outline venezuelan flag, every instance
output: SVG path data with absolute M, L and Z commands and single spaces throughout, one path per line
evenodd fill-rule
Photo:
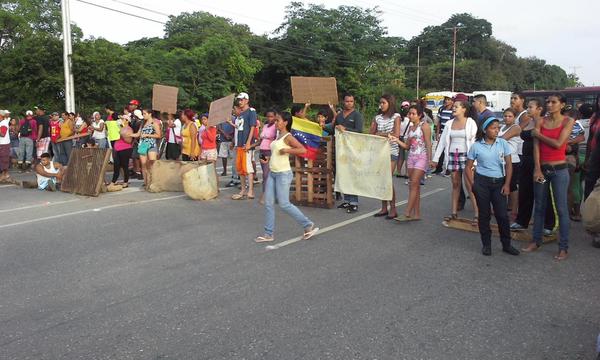
M 293 117 L 292 129 L 291 134 L 308 150 L 302 157 L 309 159 L 315 160 L 317 156 L 321 140 L 322 130 L 319 124 L 313 122 L 308 120 L 295 117 Z

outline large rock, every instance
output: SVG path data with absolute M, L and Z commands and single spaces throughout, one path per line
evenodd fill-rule
M 197 167 L 185 172 L 181 175 L 184 191 L 189 197 L 195 200 L 208 200 L 216 198 L 219 192 L 216 172 L 214 163 L 209 163 L 207 164 L 199 164 Z

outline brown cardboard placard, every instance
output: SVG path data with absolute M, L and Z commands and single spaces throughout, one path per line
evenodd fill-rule
M 167 113 L 171 114 L 175 114 L 177 110 L 178 87 L 166 86 L 164 85 L 154 84 L 153 89 L 152 108 L 153 110 Z
M 330 103 L 334 105 L 338 104 L 338 96 L 336 78 L 332 77 L 307 77 L 293 76 L 290 78 L 291 82 L 292 95 L 294 103 L 302 104 L 309 103 L 313 104 L 326 105 Z
M 230 95 L 214 101 L 210 105 L 208 122 L 209 126 L 215 126 L 226 121 L 231 118 L 235 95 L 231 93 Z

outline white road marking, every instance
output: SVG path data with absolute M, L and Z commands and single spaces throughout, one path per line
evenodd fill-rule
M 332 231 L 345 226 L 371 217 L 380 211 L 380 209 L 374 211 L 337 223 L 320 229 L 317 236 L 327 232 Z M 302 240 L 302 235 L 294 238 L 278 243 L 274 245 L 269 245 L 264 248 L 267 250 L 275 250 L 295 243 Z M 439 192 L 445 190 L 444 188 L 437 188 L 437 189 L 427 192 L 421 194 L 421 198 L 427 197 L 434 194 Z M 397 201 L 396 206 L 404 205 L 407 203 L 407 199 L 402 201 L 398 202 Z
M 172 196 L 153 199 L 142 200 L 138 201 L 115 204 L 93 209 L 88 209 L 66 213 L 56 215 L 33 219 L 12 223 L 0 225 L 0 229 L 22 225 L 33 223 L 37 223 L 43 221 L 56 219 L 64 217 L 92 212 L 121 207 L 155 202 L 169 200 L 177 198 L 185 197 L 188 195 L 178 195 Z
M 0 210 L 0 213 L 11 212 L 21 210 L 31 209 L 40 207 L 44 207 L 63 204 L 68 203 L 79 201 L 82 199 L 70 199 L 70 200 L 51 202 L 46 202 L 39 204 L 34 204 L 21 207 L 17 208 L 5 209 Z

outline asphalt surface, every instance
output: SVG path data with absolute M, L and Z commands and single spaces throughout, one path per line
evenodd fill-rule
M 479 234 L 443 228 L 440 220 L 449 212 L 450 180 L 435 176 L 422 189 L 422 221 L 402 224 L 368 215 L 380 207 L 378 200 L 362 199 L 359 213 L 350 215 L 336 209 L 300 208 L 325 231 L 308 241 L 296 241 L 303 230 L 284 214 L 278 212 L 275 244 L 255 244 L 253 238 L 262 233 L 264 211 L 257 201 L 230 201 L 233 189 L 223 190 L 218 200 L 197 202 L 180 193 L 150 194 L 139 190 L 139 181 L 124 192 L 105 194 L 97 198 L 0 186 L 0 359 L 592 359 L 595 355 L 595 341 L 600 329 L 600 284 L 598 276 L 600 250 L 592 248 L 580 224 L 572 223 L 571 256 L 566 262 L 555 263 L 556 243 L 546 245 L 537 253 L 515 257 L 502 253 L 499 241 L 494 239 L 492 257 L 481 256 Z M 395 179 L 399 202 L 406 199 L 408 190 L 403 179 Z M 472 217 L 468 204 L 464 217 Z

